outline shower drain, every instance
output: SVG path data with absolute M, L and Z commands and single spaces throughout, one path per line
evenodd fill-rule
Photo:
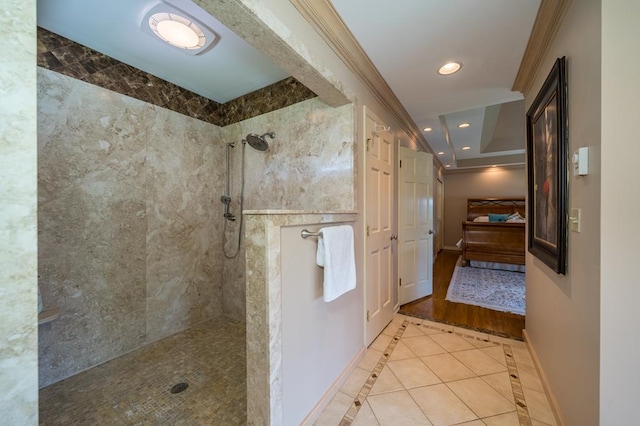
M 170 392 L 173 394 L 181 393 L 182 392 L 188 388 L 189 384 L 185 382 L 180 382 L 182 383 L 178 383 L 171 387 Z

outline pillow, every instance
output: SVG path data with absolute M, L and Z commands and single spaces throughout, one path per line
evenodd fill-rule
M 506 222 L 511 222 L 520 223 L 525 222 L 525 218 L 520 215 L 519 212 L 516 212 L 512 214 L 507 218 Z
M 494 214 L 490 213 L 488 214 L 489 220 L 489 222 L 506 222 L 507 218 L 511 215 L 507 214 Z
M 487 216 L 479 216 L 473 219 L 474 222 L 489 222 L 489 217 Z

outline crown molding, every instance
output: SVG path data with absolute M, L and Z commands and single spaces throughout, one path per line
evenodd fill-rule
M 293 5 L 351 71 L 369 90 L 377 100 L 386 108 L 399 124 L 401 128 L 421 146 L 426 151 L 433 154 L 433 151 L 426 139 L 387 83 L 381 75 L 361 46 L 347 27 L 329 0 L 289 0 Z M 436 162 L 440 163 L 436 156 Z
M 512 90 L 525 94 L 530 90 L 536 75 L 549 48 L 558 30 L 564 19 L 566 12 L 571 4 L 571 0 L 542 0 L 537 14 L 527 46 L 519 69 L 513 84 Z

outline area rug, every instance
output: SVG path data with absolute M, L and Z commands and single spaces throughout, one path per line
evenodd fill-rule
M 525 273 L 490 269 L 456 266 L 447 293 L 446 300 L 454 302 L 479 306 L 498 311 L 509 312 L 520 315 L 525 315 Z

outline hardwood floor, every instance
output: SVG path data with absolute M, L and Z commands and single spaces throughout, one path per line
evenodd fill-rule
M 511 313 L 500 312 L 477 306 L 451 302 L 445 300 L 449 284 L 460 252 L 451 250 L 442 250 L 434 264 L 433 295 L 409 303 L 401 306 L 399 313 L 420 318 L 461 326 L 494 334 L 523 340 L 522 331 L 525 325 L 525 317 Z

